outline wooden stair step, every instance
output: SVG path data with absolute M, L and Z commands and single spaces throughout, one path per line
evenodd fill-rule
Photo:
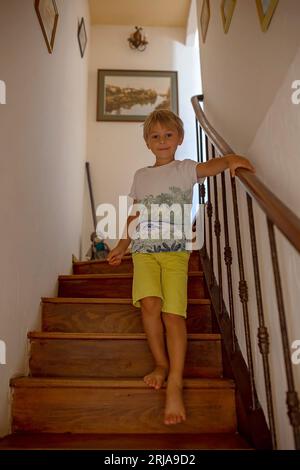
M 106 260 L 79 261 L 73 262 L 73 274 L 80 274 L 121 273 L 128 273 L 133 271 L 132 255 L 127 255 L 123 257 L 122 262 L 119 266 L 110 266 Z M 201 260 L 200 259 L 199 252 L 193 251 L 190 257 L 189 264 L 189 271 L 195 271 L 202 270 Z
M 132 305 L 131 299 L 108 299 L 86 298 L 55 298 L 42 298 L 42 330 L 50 332 L 60 331 L 61 332 L 78 332 L 103 333 L 107 332 L 118 333 L 136 333 L 144 331 L 142 322 L 141 311 Z M 212 332 L 211 302 L 209 299 L 189 299 L 187 313 L 187 331 L 190 333 L 208 333 Z
M 119 273 L 117 274 L 94 274 L 72 275 L 61 275 L 58 279 L 59 284 L 58 297 L 74 297 L 119 298 L 132 298 L 132 273 Z M 188 298 L 205 298 L 204 287 L 204 278 L 202 270 L 188 273 Z
M 168 433 L 172 434 L 181 433 L 236 433 L 235 392 L 234 384 L 231 380 L 219 379 L 185 379 L 183 392 L 187 415 L 187 420 L 179 425 L 173 426 L 166 426 L 163 422 L 163 414 L 165 398 L 165 387 L 157 391 L 146 386 L 142 380 L 126 379 L 111 380 L 61 379 L 44 379 L 28 377 L 11 379 L 13 390 L 12 417 L 12 426 L 13 432 L 81 433 L 129 434 Z
M 105 434 L 51 434 L 47 433 L 35 434 L 29 433 L 25 434 L 19 433 L 15 433 L 0 439 L 0 449 L 5 450 L 33 450 L 37 449 L 52 450 L 58 449 L 77 450 L 167 450 L 250 450 L 251 446 L 237 433 L 227 434 L 150 434 L 145 435 L 137 434 L 119 434 L 115 435 Z
M 32 376 L 49 377 L 115 377 L 143 377 L 154 368 L 153 358 L 144 333 L 125 334 L 109 333 L 69 333 L 33 332 L 28 334 L 31 343 L 30 352 L 30 370 Z M 186 361 L 184 375 L 188 377 L 220 377 L 222 373 L 221 338 L 219 334 L 189 334 Z

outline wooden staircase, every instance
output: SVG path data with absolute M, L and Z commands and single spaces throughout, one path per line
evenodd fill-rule
M 106 261 L 73 262 L 73 276 L 59 276 L 58 298 L 42 298 L 42 332 L 29 332 L 30 350 L 30 376 L 12 379 L 12 434 L 0 440 L 0 449 L 54 449 L 58 448 L 85 449 L 246 449 L 251 447 L 237 433 L 237 425 L 234 381 L 223 377 L 221 338 L 214 325 L 210 300 L 206 298 L 206 289 L 198 253 L 191 254 L 189 267 L 187 328 L 188 332 L 188 348 L 184 376 L 184 399 L 186 404 L 187 418 L 186 422 L 173 426 L 163 425 L 165 387 L 158 391 L 148 388 L 141 378 L 153 368 L 153 361 L 142 326 L 140 311 L 131 304 L 132 268 L 131 256 L 126 256 L 119 267 L 111 268 Z

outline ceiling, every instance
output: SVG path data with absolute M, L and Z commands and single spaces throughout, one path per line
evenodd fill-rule
M 186 27 L 189 11 L 190 4 L 191 0 L 89 0 L 91 16 L 91 23 L 94 25 L 134 25 L 145 26 L 168 27 Z

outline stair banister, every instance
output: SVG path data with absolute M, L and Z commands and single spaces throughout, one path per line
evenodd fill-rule
M 257 202 L 268 217 L 274 224 L 290 242 L 300 254 L 300 219 L 268 189 L 256 175 L 242 169 L 236 169 L 236 175 L 245 189 Z M 224 156 L 228 154 L 234 154 L 234 151 L 216 131 L 211 125 L 207 119 L 199 103 L 204 100 L 203 94 L 192 97 L 192 103 L 197 119 L 208 138 L 212 143 L 220 156 Z
M 295 388 L 292 366 L 290 355 L 286 316 L 284 306 L 279 265 L 274 230 L 274 225 L 286 237 L 298 252 L 300 252 L 300 219 L 275 196 L 260 180 L 255 174 L 243 169 L 236 169 L 236 176 L 246 192 L 247 197 L 249 226 L 255 282 L 258 317 L 258 343 L 263 362 L 265 385 L 269 423 L 273 449 L 277 449 L 277 441 L 275 425 L 269 358 L 269 334 L 265 324 L 257 253 L 255 227 L 252 204 L 253 198 L 265 214 L 267 222 L 277 301 L 287 384 L 287 403 L 288 413 L 294 436 L 295 448 L 300 450 L 300 408 L 298 395 Z M 240 235 L 238 205 L 235 179 L 231 177 L 234 217 L 240 279 L 239 287 L 240 299 L 242 303 L 249 374 L 249 380 L 251 391 L 251 407 L 254 411 L 260 407 L 257 399 L 255 387 L 250 328 L 247 305 L 248 297 L 247 283 L 244 274 L 243 255 Z M 197 95 L 191 99 L 196 116 L 197 144 L 201 146 L 197 151 L 199 161 L 203 162 L 218 155 L 222 156 L 235 153 L 209 122 L 204 113 L 200 104 L 204 101 L 204 95 Z M 210 189 L 210 178 L 207 178 L 208 195 L 207 214 L 209 221 L 209 252 L 207 247 L 206 238 L 201 254 L 204 259 L 209 256 L 209 272 L 207 281 L 211 289 L 217 288 L 218 295 L 217 308 L 218 319 L 220 323 L 225 306 L 222 300 L 222 271 L 220 267 L 220 251 L 219 247 L 220 233 L 218 209 L 218 196 L 216 178 L 214 176 L 215 226 L 215 232 L 218 255 L 218 286 L 214 286 L 214 272 L 212 230 L 212 209 Z M 224 258 L 227 269 L 231 332 L 231 354 L 235 353 L 237 340 L 235 333 L 234 307 L 232 297 L 232 285 L 231 272 L 232 256 L 229 241 L 225 179 L 224 171 L 221 175 L 222 181 L 223 217 L 224 222 L 225 242 Z M 200 188 L 200 192 L 203 202 L 206 189 Z M 203 131 L 205 140 L 205 160 L 203 154 Z M 209 152 L 209 143 L 211 148 Z

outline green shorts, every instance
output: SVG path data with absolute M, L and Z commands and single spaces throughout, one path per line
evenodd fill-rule
M 139 300 L 145 297 L 153 296 L 162 298 L 162 312 L 176 314 L 186 318 L 187 302 L 188 261 L 189 263 L 190 252 L 185 251 L 179 252 L 141 253 L 133 253 L 132 256 L 134 270 L 132 291 L 133 305 L 137 307 L 141 306 Z

